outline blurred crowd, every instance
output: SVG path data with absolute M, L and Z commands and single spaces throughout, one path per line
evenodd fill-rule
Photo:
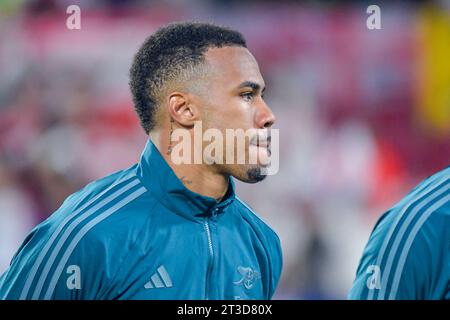
M 133 1 L 56 1 L 0 1 L 0 273 L 5 270 L 12 256 L 28 232 L 58 208 L 66 197 L 90 181 L 137 162 L 147 139 L 134 113 L 128 86 L 128 71 L 133 55 L 145 38 L 163 24 L 174 21 L 191 19 L 219 23 L 242 31 L 258 61 L 267 85 L 266 99 L 277 117 L 276 128 L 280 128 L 280 172 L 257 185 L 237 184 L 238 192 L 279 234 L 284 252 L 284 269 L 276 299 L 345 299 L 353 279 L 358 261 L 376 219 L 422 179 L 450 164 L 450 7 L 442 1 L 430 6 L 415 0 L 381 6 L 382 30 L 366 29 L 366 7 L 359 2 L 345 1 L 342 6 L 336 1 L 329 5 L 299 5 L 293 1 L 252 1 L 244 5 L 225 5 L 225 1 L 169 1 L 165 3 Z M 66 6 L 77 3 L 81 9 L 81 30 L 67 30 L 65 22 Z

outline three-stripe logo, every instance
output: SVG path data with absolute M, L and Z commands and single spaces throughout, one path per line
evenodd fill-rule
M 173 286 L 172 281 L 168 273 L 163 265 L 161 265 L 157 270 L 151 277 L 151 278 L 152 279 L 143 286 L 147 289 L 160 288 L 169 288 Z

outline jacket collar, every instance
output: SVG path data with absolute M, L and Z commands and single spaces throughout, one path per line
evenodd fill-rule
M 137 174 L 141 179 L 144 185 L 148 187 L 149 191 L 155 193 L 161 203 L 175 213 L 191 220 L 197 220 L 202 219 L 207 216 L 215 216 L 223 212 L 225 208 L 235 199 L 235 195 L 234 182 L 230 176 L 228 189 L 223 199 L 219 202 L 213 198 L 200 195 L 187 189 L 178 178 L 162 156 L 159 151 L 149 138 L 137 166 Z

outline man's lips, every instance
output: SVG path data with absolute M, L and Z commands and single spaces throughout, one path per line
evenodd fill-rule
M 259 142 L 255 143 L 251 143 L 252 146 L 260 147 L 265 148 L 269 148 L 270 144 L 266 141 L 261 142 L 260 140 Z
M 270 136 L 266 138 L 256 138 L 251 141 L 250 144 L 251 145 L 264 148 L 270 148 L 271 137 Z

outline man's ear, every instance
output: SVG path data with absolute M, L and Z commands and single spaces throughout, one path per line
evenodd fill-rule
M 170 117 L 179 124 L 184 127 L 190 127 L 194 126 L 194 122 L 200 120 L 200 116 L 198 107 L 193 103 L 192 98 L 189 94 L 178 92 L 174 92 L 169 95 L 168 100 L 168 105 Z

